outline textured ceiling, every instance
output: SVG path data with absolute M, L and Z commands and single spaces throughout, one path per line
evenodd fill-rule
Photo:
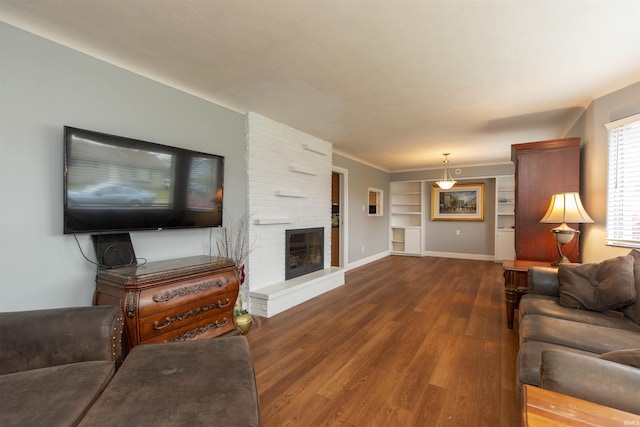
M 443 152 L 450 152 L 451 166 L 509 162 L 510 144 L 562 137 L 593 99 L 640 80 L 640 2 L 608 0 L 593 1 L 561 0 L 552 1 L 512 0 L 491 1 L 289 0 L 0 0 L 0 20 L 240 112 L 253 111 L 333 143 L 336 151 L 392 172 L 441 166 Z

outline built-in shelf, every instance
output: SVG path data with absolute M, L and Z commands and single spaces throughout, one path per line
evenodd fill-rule
M 421 212 L 403 211 L 402 210 L 394 209 L 392 212 L 392 214 L 412 215 L 420 215 L 423 213 Z
M 295 172 L 297 173 L 309 175 L 313 176 L 317 176 L 317 173 L 314 171 L 298 165 L 289 165 L 289 171 Z
M 323 156 L 327 156 L 331 154 L 331 150 L 326 148 L 305 143 L 304 145 L 303 143 L 303 149 Z
M 288 218 L 259 218 L 254 220 L 255 225 L 263 225 L 282 224 L 286 224 L 290 223 L 290 219 Z
M 496 178 L 496 217 L 495 221 L 496 225 L 495 242 L 495 261 L 501 261 L 507 259 L 514 259 L 515 255 L 514 235 L 515 219 L 515 183 L 514 176 L 500 176 Z
M 303 193 L 294 191 L 286 190 L 278 190 L 274 192 L 274 195 L 280 197 L 300 198 L 304 198 L 306 197 Z
M 424 183 L 421 181 L 398 181 L 390 183 L 391 206 L 390 227 L 390 251 L 395 254 L 418 255 L 422 255 L 422 250 L 424 238 L 424 226 L 423 201 Z

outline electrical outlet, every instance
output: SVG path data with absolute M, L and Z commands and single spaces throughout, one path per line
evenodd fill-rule
M 456 230 L 456 235 L 460 236 L 459 235 L 461 234 L 460 231 L 461 230 Z
M 361 249 L 363 253 L 365 252 L 365 248 L 363 245 Z

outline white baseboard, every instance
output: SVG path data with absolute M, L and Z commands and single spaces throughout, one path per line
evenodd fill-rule
M 356 268 L 360 267 L 372 262 L 386 257 L 390 255 L 390 251 L 386 251 L 375 255 L 364 258 L 354 262 L 348 264 L 347 269 L 347 271 Z
M 472 254 L 460 253 L 440 252 L 426 251 L 422 254 L 425 256 L 450 258 L 479 260 L 486 261 L 495 261 L 495 255 Z

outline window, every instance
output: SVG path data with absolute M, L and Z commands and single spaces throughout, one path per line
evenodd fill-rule
M 370 188 L 368 190 L 368 216 L 382 216 L 383 192 L 384 191 L 380 189 Z
M 638 166 L 640 162 L 640 114 L 607 124 L 609 145 L 608 182 L 606 231 L 606 243 L 610 245 L 630 247 L 640 247 L 640 170 Z

